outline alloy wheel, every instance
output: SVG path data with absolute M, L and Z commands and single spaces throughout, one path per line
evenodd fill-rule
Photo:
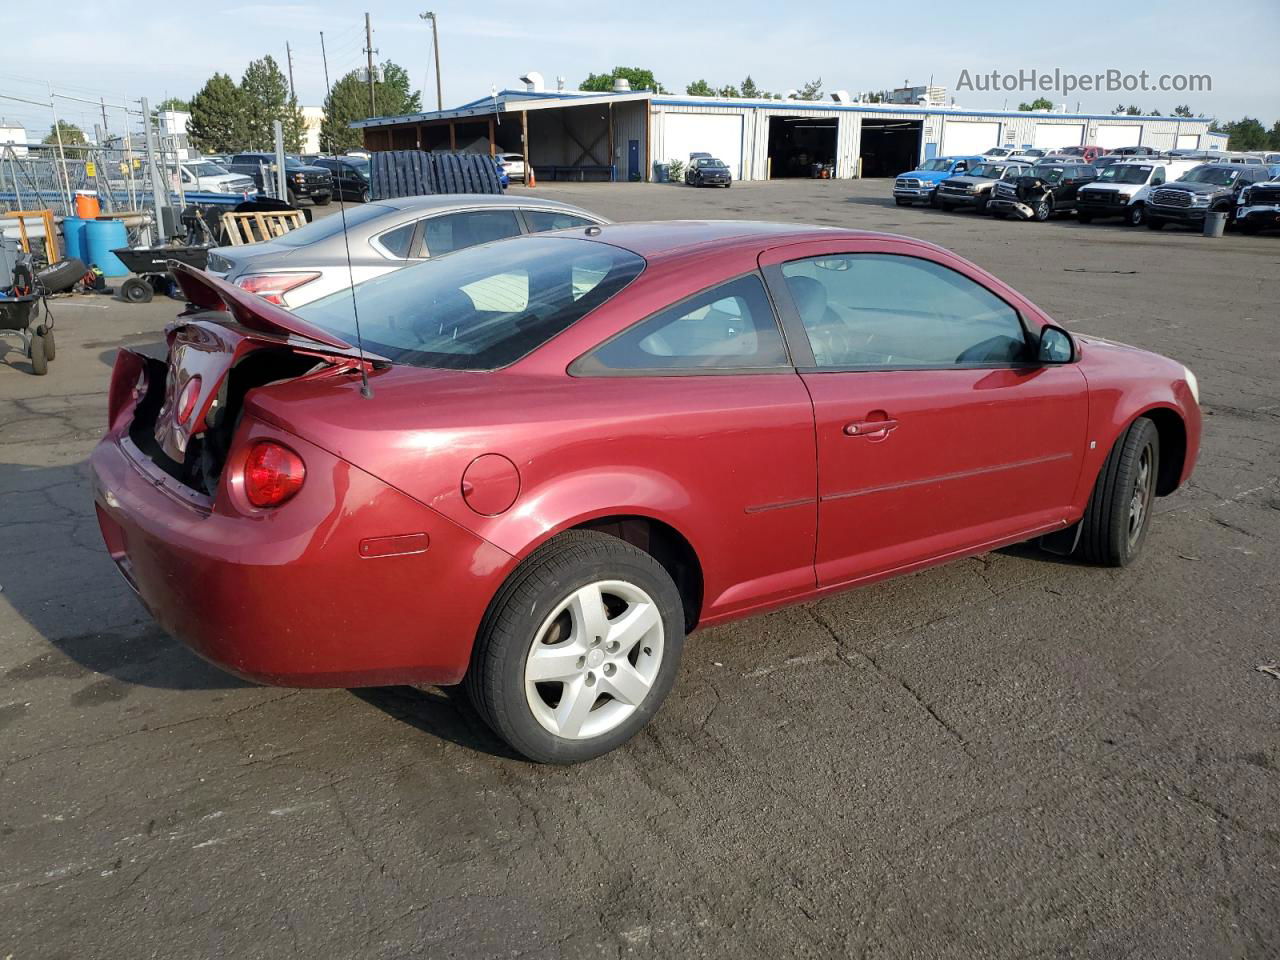
M 1148 514 L 1154 490 L 1153 449 L 1148 445 L 1143 448 L 1140 458 L 1129 508 L 1127 537 L 1128 545 L 1132 548 L 1140 539 Z
M 564 739 L 579 740 L 601 736 L 617 728 L 645 701 L 658 677 L 664 653 L 664 633 L 661 613 L 656 602 L 640 586 L 620 580 L 595 581 L 575 590 L 555 608 L 538 629 L 526 660 L 524 674 L 526 699 L 533 716 L 546 731 Z

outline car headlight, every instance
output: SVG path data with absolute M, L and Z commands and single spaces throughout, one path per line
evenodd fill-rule
M 1208 195 L 1198 194 L 1192 197 L 1191 202 L 1192 206 L 1207 206 L 1210 202 L 1210 198 Z
M 1198 381 L 1194 373 L 1184 365 L 1184 377 L 1189 389 L 1198 405 L 1200 402 L 1200 396 L 1198 386 Z

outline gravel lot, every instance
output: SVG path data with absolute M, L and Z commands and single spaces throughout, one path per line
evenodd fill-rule
M 626 748 L 581 768 L 547 769 L 512 758 L 453 691 L 408 689 L 301 692 L 248 686 L 204 663 L 156 629 L 119 579 L 100 543 L 85 462 L 103 424 L 109 369 L 117 344 L 155 343 L 175 303 L 132 307 L 100 296 L 55 301 L 59 354 L 47 378 L 34 378 L 11 342 L 0 368 L 0 957 L 740 957 L 1265 957 L 1280 950 L 1280 680 L 1256 669 L 1280 659 L 1280 240 L 1057 222 L 1040 226 L 891 205 L 888 182 L 800 181 L 703 191 L 660 185 L 545 185 L 532 192 L 574 201 L 617 219 L 705 216 L 806 221 L 903 233 L 944 243 L 1015 285 L 1068 327 L 1157 349 L 1198 372 L 1207 416 L 1201 462 L 1190 487 L 1160 502 L 1143 559 L 1125 572 L 1093 569 L 1015 548 L 694 636 L 678 683 L 659 719 Z

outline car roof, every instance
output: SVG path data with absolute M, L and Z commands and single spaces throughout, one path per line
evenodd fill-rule
M 893 239 L 928 247 L 934 245 L 911 238 L 882 233 L 813 225 L 731 220 L 674 220 L 607 224 L 588 228 L 590 239 L 628 250 L 648 259 L 678 257 L 700 247 L 712 244 L 722 247 L 766 247 L 806 241 Z M 580 233 L 580 227 L 555 232 L 549 235 L 571 236 Z
M 516 206 L 525 208 L 572 209 L 579 209 L 572 204 L 555 200 L 525 196 L 515 196 L 503 194 L 432 194 L 428 195 L 382 199 L 375 201 L 378 205 L 399 211 L 410 211 L 444 209 L 453 207 Z

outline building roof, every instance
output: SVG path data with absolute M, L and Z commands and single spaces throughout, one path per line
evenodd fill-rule
M 620 102 L 650 101 L 658 106 L 685 106 L 832 112 L 910 114 L 922 116 L 965 117 L 1009 117 L 1051 120 L 1107 120 L 1125 122 L 1142 122 L 1209 123 L 1208 118 L 1184 118 L 1168 116 L 1136 116 L 1108 114 L 1033 112 L 1010 110 L 986 110 L 946 106 L 882 103 L 843 103 L 832 101 L 815 101 L 686 96 L 644 90 L 623 92 L 502 90 L 447 110 L 422 112 L 408 115 L 377 117 L 351 122 L 351 128 L 380 127 L 445 119 L 464 119 L 513 112 Z

